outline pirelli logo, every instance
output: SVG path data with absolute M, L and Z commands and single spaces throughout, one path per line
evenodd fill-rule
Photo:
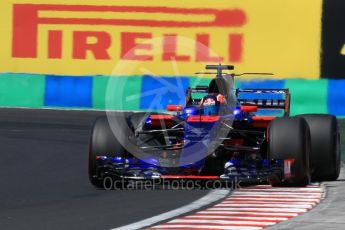
M 44 25 L 49 27 L 44 36 L 47 37 L 46 58 L 51 59 L 63 59 L 63 51 L 65 46 L 72 47 L 68 55 L 73 59 L 90 59 L 91 57 L 95 60 L 117 60 L 121 59 L 132 60 L 152 61 L 154 57 L 150 53 L 152 46 L 149 41 L 153 36 L 151 28 L 171 29 L 169 33 L 164 32 L 160 35 L 163 39 L 161 47 L 161 61 L 169 60 L 202 62 L 209 61 L 222 61 L 234 63 L 242 61 L 244 34 L 237 31 L 227 33 L 220 35 L 226 37 L 227 44 L 223 44 L 227 54 L 223 56 L 212 56 L 210 52 L 205 52 L 204 47 L 211 49 L 212 33 L 208 31 L 213 28 L 242 28 L 247 22 L 246 13 L 240 9 L 184 8 L 170 7 L 140 6 L 114 6 L 39 4 L 13 4 L 13 24 L 12 57 L 17 58 L 38 58 L 38 48 L 39 26 Z M 181 28 L 189 29 L 198 28 L 194 35 L 195 46 L 193 55 L 178 53 L 179 33 L 174 30 Z M 65 31 L 58 27 L 62 25 L 72 25 L 74 29 L 69 40 L 72 44 L 65 44 Z M 116 35 L 104 29 L 106 26 L 122 28 Z M 133 28 L 148 28 L 145 32 L 133 32 Z M 119 50 L 112 50 L 113 43 L 120 43 Z M 84 28 L 93 27 L 88 30 Z M 123 29 L 128 27 L 128 31 Z M 87 53 L 93 54 L 88 56 Z M 80 25 L 80 28 L 75 27 Z

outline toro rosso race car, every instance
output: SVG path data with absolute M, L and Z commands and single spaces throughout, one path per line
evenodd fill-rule
M 236 74 L 223 72 L 235 69 L 230 65 L 222 65 L 207 65 L 206 69 L 216 70 L 215 76 L 207 86 L 198 86 L 187 89 L 185 105 L 168 105 L 166 113 L 148 112 L 137 112 L 109 113 L 105 116 L 99 118 L 94 122 L 91 135 L 89 149 L 89 178 L 92 184 L 97 187 L 103 187 L 105 179 L 110 177 L 116 180 L 150 180 L 178 178 L 193 179 L 214 179 L 226 181 L 236 180 L 255 182 L 268 182 L 274 186 L 305 186 L 312 180 L 336 180 L 340 170 L 340 139 L 336 117 L 324 114 L 310 114 L 294 116 L 289 116 L 290 106 L 290 96 L 289 89 L 234 89 L 234 80 Z M 275 116 L 269 115 L 267 111 L 274 112 Z

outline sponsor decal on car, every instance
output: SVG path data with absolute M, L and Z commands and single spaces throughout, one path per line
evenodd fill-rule
M 291 176 L 291 168 L 295 160 L 296 159 L 286 159 L 288 160 L 284 160 L 284 173 L 285 179 L 290 178 Z

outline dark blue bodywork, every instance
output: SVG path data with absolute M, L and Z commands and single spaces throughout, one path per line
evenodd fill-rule
M 220 72 L 211 82 L 209 86 L 198 86 L 194 88 L 188 88 L 186 95 L 186 104 L 182 110 L 178 110 L 163 114 L 160 123 L 167 124 L 157 128 L 153 125 L 156 121 L 149 112 L 145 118 L 141 130 L 133 130 L 134 139 L 138 139 L 136 143 L 138 152 L 142 151 L 149 152 L 147 148 L 143 149 L 141 136 L 156 137 L 151 133 L 158 133 L 164 135 L 164 141 L 158 140 L 161 145 L 151 149 L 152 153 L 138 159 L 134 153 L 121 157 L 109 157 L 106 153 L 97 157 L 100 175 L 110 175 L 115 177 L 135 180 L 150 179 L 158 179 L 162 177 L 174 176 L 187 177 L 194 176 L 201 179 L 210 175 L 222 180 L 231 180 L 236 179 L 244 181 L 264 181 L 273 177 L 284 178 L 284 161 L 277 159 L 270 159 L 267 149 L 267 130 L 269 123 L 269 116 L 260 121 L 257 111 L 262 110 L 281 110 L 283 115 L 288 115 L 289 109 L 289 99 L 290 95 L 287 89 L 232 89 L 235 74 L 225 76 Z M 226 99 L 220 104 L 217 100 L 214 104 L 206 105 L 202 104 L 210 97 L 218 99 L 219 94 Z M 264 99 L 266 94 L 278 94 L 283 96 L 279 99 Z M 193 98 L 194 93 L 203 93 L 207 96 L 201 98 Z M 254 95 L 249 99 L 240 98 L 241 93 Z M 260 94 L 259 100 L 254 97 Z

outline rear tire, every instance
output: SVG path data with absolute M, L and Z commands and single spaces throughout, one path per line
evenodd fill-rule
M 284 160 L 293 159 L 295 160 L 290 169 L 290 176 L 285 179 L 285 173 L 283 173 L 281 180 L 276 178 L 272 179 L 271 182 L 272 186 L 306 186 L 310 181 L 309 157 L 310 147 L 310 139 L 309 128 L 305 120 L 299 117 L 283 117 L 281 118 L 277 118 L 270 123 L 269 130 L 269 150 L 270 159 Z
M 308 114 L 306 115 L 301 115 L 307 122 L 310 130 L 311 140 L 311 147 L 310 160 L 312 175 L 312 180 L 320 181 L 325 180 L 335 180 L 338 178 L 340 171 L 340 137 L 339 133 L 337 120 L 335 116 L 323 114 Z

